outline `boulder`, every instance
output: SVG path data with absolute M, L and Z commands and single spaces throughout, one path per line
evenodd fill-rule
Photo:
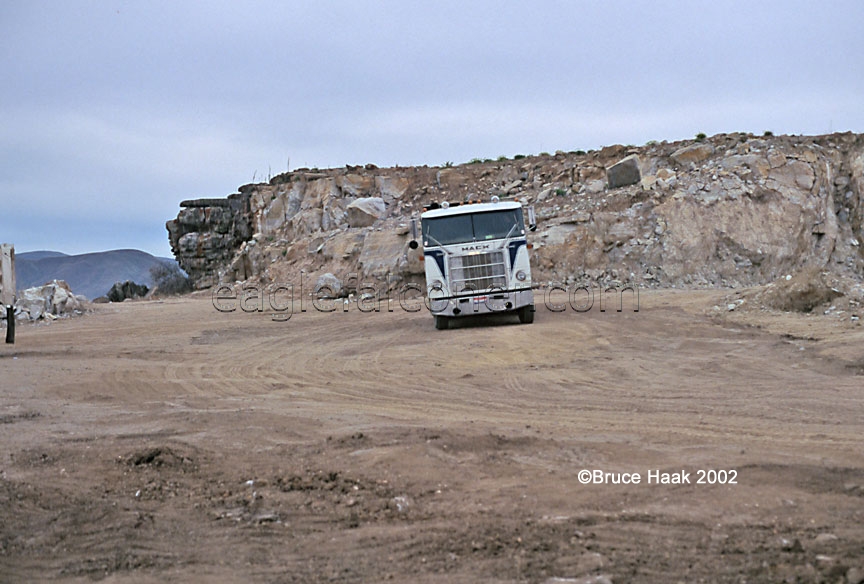
M 671 154 L 672 159 L 679 164 L 684 165 L 691 163 L 697 163 L 705 160 L 709 157 L 714 154 L 715 150 L 712 144 L 706 143 L 701 143 L 681 148 Z
M 386 211 L 385 204 L 382 198 L 378 197 L 359 198 L 347 206 L 348 223 L 350 227 L 366 227 L 371 226 L 374 222 L 383 217 Z
M 320 276 L 317 280 L 315 286 L 315 293 L 317 297 L 323 290 L 323 294 L 331 298 L 338 298 L 343 296 L 343 284 L 341 280 L 333 274 L 328 272 Z
M 641 179 L 640 162 L 638 155 L 633 154 L 628 156 L 606 169 L 608 187 L 612 189 L 639 183 Z
M 46 307 L 48 302 L 46 298 L 33 298 L 35 299 L 30 299 L 20 305 L 23 310 L 28 313 L 31 320 L 39 320 L 47 311 Z
M 596 194 L 604 191 L 606 186 L 605 182 L 601 179 L 597 179 L 589 182 L 586 186 L 586 191 L 590 194 Z
M 547 199 L 553 191 L 553 189 L 551 188 L 546 188 L 539 193 L 536 198 L 536 203 L 541 203 Z
M 131 281 L 127 281 L 123 282 L 116 282 L 106 296 L 112 302 L 122 302 L 127 299 L 140 298 L 146 296 L 149 290 L 147 286 L 137 284 Z
M 57 286 L 51 299 L 51 313 L 57 315 L 72 312 L 77 304 L 77 300 L 72 293 L 70 288 L 67 286 Z M 67 310 L 67 305 L 72 309 Z

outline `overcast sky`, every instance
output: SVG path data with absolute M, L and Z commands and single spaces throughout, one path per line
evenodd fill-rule
M 226 196 L 244 184 L 295 168 L 374 163 L 379 166 L 460 163 L 471 159 L 691 138 L 696 134 L 739 131 L 808 134 L 864 130 L 864 1 L 641 2 L 588 1 L 499 2 L 301 2 L 65 1 L 0 0 L 0 241 L 15 243 L 17 252 L 47 249 L 76 253 L 131 247 L 170 257 L 165 221 L 176 216 L 181 199 Z

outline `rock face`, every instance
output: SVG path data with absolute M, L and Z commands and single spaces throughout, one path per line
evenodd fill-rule
M 197 288 L 205 288 L 219 282 L 220 272 L 233 258 L 238 247 L 252 236 L 252 217 L 249 204 L 250 194 L 241 192 L 230 196 L 226 199 L 202 199 L 182 201 L 180 205 L 182 209 L 177 218 L 166 223 L 172 250 L 180 265 Z
M 531 235 L 533 280 L 539 283 L 631 283 L 643 286 L 732 287 L 767 284 L 811 266 L 860 283 L 864 277 L 864 136 L 849 133 L 814 137 L 784 136 L 762 138 L 747 134 L 721 134 L 699 142 L 653 143 L 640 148 L 613 146 L 589 153 L 563 153 L 465 164 L 442 168 L 417 167 L 382 169 L 371 166 L 315 171 L 299 170 L 276 177 L 268 184 L 248 185 L 227 199 L 188 201 L 168 227 L 174 253 L 199 289 L 221 281 L 299 282 L 301 272 L 316 276 L 329 272 L 348 282 L 350 274 L 373 280 L 388 277 L 422 283 L 422 250 L 409 250 L 406 224 L 430 201 L 488 199 L 492 194 L 536 205 L 539 229 Z

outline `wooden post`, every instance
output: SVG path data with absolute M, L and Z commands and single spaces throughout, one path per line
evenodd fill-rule
M 6 343 L 14 344 L 15 321 L 14 318 L 14 308 L 16 293 L 16 285 L 14 259 L 15 256 L 13 244 L 0 244 L 0 304 L 7 315 L 7 326 Z
M 15 324 L 14 305 L 6 305 L 5 309 L 7 317 L 7 321 L 6 344 L 14 344 L 15 336 Z

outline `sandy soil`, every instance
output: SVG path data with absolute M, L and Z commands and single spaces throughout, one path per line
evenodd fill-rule
M 383 582 L 858 582 L 864 568 L 864 327 L 821 316 L 716 310 L 726 292 L 643 292 L 639 312 L 552 312 L 541 307 L 532 326 L 506 318 L 470 322 L 450 331 L 436 331 L 429 313 L 307 312 L 277 323 L 266 314 L 218 313 L 206 297 L 105 305 L 85 317 L 39 326 L 20 326 L 16 345 L 0 347 L 0 578 L 1 582 Z M 581 484 L 582 470 L 640 474 L 640 484 Z M 679 479 L 688 472 L 690 484 L 656 484 L 657 478 Z

